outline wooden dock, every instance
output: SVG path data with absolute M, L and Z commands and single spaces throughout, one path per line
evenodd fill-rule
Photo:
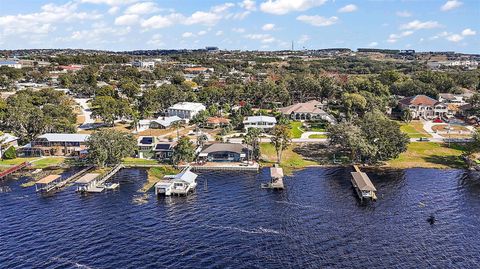
M 282 190 L 284 189 L 283 177 L 284 177 L 283 169 L 281 168 L 276 164 L 272 167 L 270 169 L 270 176 L 271 180 L 269 183 L 265 183 L 261 184 L 261 187 L 264 188 Z
M 357 194 L 361 201 L 365 199 L 371 200 L 375 201 L 377 199 L 376 192 L 377 191 L 375 187 L 371 181 L 366 173 L 362 172 L 361 171 L 357 165 L 353 165 L 355 172 L 351 172 L 352 177 L 351 180 L 353 186 Z
M 62 176 L 60 175 L 49 175 L 35 182 L 36 190 L 38 192 L 43 192 L 43 193 L 62 188 L 63 187 L 77 178 L 88 172 L 89 170 L 93 168 L 93 166 L 89 166 L 70 176 L 66 178 L 62 178 Z
M 259 171 L 260 167 L 258 163 L 250 164 L 249 165 L 241 163 L 223 163 L 207 162 L 209 163 L 199 164 L 183 165 L 179 166 L 182 168 L 189 167 L 194 171 L 255 171 Z
M 24 162 L 20 164 L 9 168 L 4 171 L 3 170 L 0 174 L 0 179 L 3 179 L 10 175 L 27 167 L 31 165 L 31 163 L 29 162 Z

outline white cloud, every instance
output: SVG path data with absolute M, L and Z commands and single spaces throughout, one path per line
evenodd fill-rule
M 147 28 L 157 29 L 169 27 L 180 21 L 184 20 L 186 18 L 182 15 L 177 13 L 173 13 L 165 16 L 159 15 L 153 16 L 148 19 L 143 21 L 141 24 L 142 27 Z
M 156 34 L 152 36 L 152 37 L 148 42 L 147 40 L 147 44 L 152 46 L 155 47 L 164 47 L 165 45 L 165 44 L 162 40 L 162 35 L 158 34 Z
M 368 44 L 368 47 L 374 47 L 378 46 L 378 42 L 372 42 Z
M 447 1 L 444 5 L 441 6 L 441 10 L 443 11 L 447 11 L 460 7 L 463 3 L 459 1 L 455 0 L 449 0 L 451 1 Z
M 118 6 L 114 6 L 110 8 L 109 7 L 108 13 L 112 15 L 116 14 L 119 10 L 120 8 Z
M 196 36 L 191 32 L 186 32 L 182 34 L 183 39 L 184 38 L 188 38 Z
M 115 39 L 110 36 L 123 36 L 129 33 L 131 29 L 129 27 L 125 28 L 115 28 L 107 26 L 103 24 L 94 24 L 91 29 L 78 31 L 73 32 L 70 38 L 72 40 L 79 41 L 83 41 L 87 43 L 107 43 L 107 40 L 111 40 Z
M 214 13 L 221 13 L 226 11 L 231 8 L 235 6 L 235 4 L 231 3 L 226 3 L 224 4 L 215 6 L 211 8 L 211 11 Z
M 459 41 L 463 40 L 464 37 L 461 35 L 457 34 L 453 34 L 448 36 L 445 38 L 449 41 L 455 42 L 459 42 Z
M 130 14 L 132 15 L 123 15 L 116 18 L 114 22 L 116 26 L 117 25 L 124 25 L 122 26 L 129 25 L 133 25 L 137 23 L 138 23 L 139 19 L 138 15 Z
M 256 9 L 256 5 L 255 1 L 251 0 L 245 0 L 239 4 L 241 7 L 247 10 L 251 11 L 255 11 Z
M 220 31 L 217 31 L 215 35 L 218 36 L 219 36 L 223 35 L 223 31 L 219 30 Z
M 128 7 L 125 11 L 125 14 L 147 14 L 156 12 L 160 10 L 155 2 L 143 2 L 141 3 L 137 3 Z
M 437 28 L 441 26 L 437 21 L 428 21 L 422 22 L 418 20 L 415 20 L 400 26 L 400 29 L 405 30 L 413 30 L 428 29 Z
M 204 30 L 202 30 L 198 32 L 197 35 L 200 36 L 204 35 L 208 33 L 208 31 Z
M 211 25 L 215 25 L 222 18 L 219 14 L 211 12 L 208 12 L 198 11 L 196 12 L 195 12 L 189 17 L 184 21 L 184 24 L 189 25 L 196 24 Z
M 243 28 L 232 28 L 232 31 L 238 33 L 244 33 L 246 30 Z
M 319 27 L 320 26 L 329 26 L 334 24 L 338 21 L 338 17 L 333 16 L 328 18 L 316 15 L 312 16 L 306 15 L 301 15 L 297 17 L 297 20 Z
M 358 9 L 356 5 L 353 4 L 349 4 L 345 6 L 339 9 L 338 8 L 338 12 L 343 13 L 347 13 L 356 11 Z
M 269 23 L 267 24 L 266 24 L 262 26 L 262 30 L 267 31 L 273 30 L 275 28 L 275 24 Z
M 327 0 L 268 0 L 260 5 L 260 9 L 264 12 L 273 14 L 280 15 L 286 14 L 295 11 L 304 11 L 314 7 L 320 6 L 324 4 Z
M 399 34 L 390 34 L 388 40 L 387 38 L 387 42 L 392 43 L 394 43 L 398 41 L 398 39 L 408 36 L 412 35 L 415 32 L 411 31 L 404 31 Z
M 276 39 L 270 35 L 268 34 L 246 34 L 245 37 L 252 40 L 258 40 L 262 43 L 271 43 L 275 41 Z
M 4 35 L 27 33 L 45 34 L 54 31 L 56 28 L 55 24 L 78 23 L 88 20 L 96 20 L 102 17 L 102 16 L 94 12 L 87 13 L 77 11 L 77 4 L 70 2 L 63 5 L 49 4 L 43 5 L 40 12 L 24 14 L 0 16 L 0 32 Z
M 396 15 L 400 17 L 411 17 L 412 15 L 412 13 L 408 11 L 400 11 L 396 12 Z
M 241 20 L 248 16 L 250 13 L 251 15 L 251 11 L 250 11 L 246 10 L 248 11 L 238 12 L 233 14 L 229 14 L 225 17 L 228 18 L 232 18 L 237 20 Z
M 311 39 L 310 36 L 306 35 L 302 35 L 297 42 L 299 44 L 304 44 L 310 40 Z
M 136 2 L 140 1 L 138 0 L 80 0 L 81 3 L 101 4 L 104 4 L 114 6 L 130 4 Z
M 473 30 L 469 28 L 467 28 L 463 30 L 461 34 L 464 36 L 471 36 L 476 35 L 476 31 Z

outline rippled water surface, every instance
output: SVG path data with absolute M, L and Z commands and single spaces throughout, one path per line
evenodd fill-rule
M 170 197 L 157 199 L 152 193 L 144 197 L 137 191 L 146 179 L 146 171 L 139 169 L 124 169 L 114 177 L 122 185 L 118 191 L 82 196 L 75 192 L 73 185 L 48 197 L 37 196 L 33 188 L 20 187 L 27 179 L 1 181 L 0 206 L 0 268 L 246 268 L 336 268 L 359 267 L 384 268 L 480 268 L 480 175 L 460 170 L 411 169 L 402 171 L 368 172 L 378 191 L 379 201 L 365 205 L 360 204 L 351 187 L 349 169 L 341 168 L 311 168 L 296 172 L 285 180 L 286 190 L 279 192 L 260 189 L 260 183 L 268 181 L 268 171 L 263 169 L 260 173 L 212 172 L 200 174 L 197 192 L 189 197 Z M 438 221 L 432 226 L 426 220 L 433 213 Z

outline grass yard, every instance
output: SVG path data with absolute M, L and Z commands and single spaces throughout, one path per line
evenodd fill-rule
M 422 122 L 418 121 L 413 121 L 409 123 L 399 122 L 401 131 L 405 133 L 411 138 L 431 137 L 431 135 L 426 132 L 423 128 L 423 126 Z
M 143 186 L 139 191 L 140 192 L 146 192 L 150 190 L 154 185 L 166 175 L 170 175 L 177 174 L 179 171 L 171 166 L 161 166 L 163 167 L 158 167 L 150 168 L 148 171 L 148 175 L 147 180 Z
M 323 134 L 313 134 L 308 137 L 311 139 L 326 139 L 327 137 L 327 135 Z
M 34 168 L 40 169 L 45 168 L 50 166 L 54 166 L 62 164 L 65 160 L 65 158 L 61 157 L 46 157 L 42 158 L 38 157 L 34 157 L 30 158 L 19 158 L 8 160 L 1 160 L 0 162 L 0 166 L 12 166 L 20 164 L 27 161 L 32 162 Z
M 312 165 L 317 165 L 317 163 L 313 161 L 305 160 L 302 156 L 292 150 L 294 146 L 290 146 L 288 149 L 283 151 L 281 167 L 283 167 L 287 173 L 291 172 L 294 169 L 303 168 Z M 261 157 L 262 163 L 268 165 L 276 163 L 277 159 L 276 153 L 275 149 L 272 144 L 268 143 L 261 143 L 260 147 L 261 151 Z
M 126 157 L 128 158 L 124 158 L 122 162 L 123 165 L 127 166 L 132 165 L 130 166 L 141 165 L 157 165 L 159 161 L 147 159 L 134 158 L 132 157 Z
M 413 142 L 409 144 L 407 151 L 403 153 L 396 159 L 387 162 L 387 166 L 394 168 L 411 168 L 415 167 L 432 168 L 465 168 L 466 165 L 461 156 L 463 152 L 461 147 L 458 145 L 453 145 L 449 148 L 447 144 L 431 142 Z
M 290 122 L 291 132 L 291 137 L 294 138 L 300 138 L 304 131 L 302 129 L 303 123 L 301 122 L 296 121 L 292 121 Z

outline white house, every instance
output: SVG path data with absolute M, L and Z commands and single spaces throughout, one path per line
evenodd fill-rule
M 168 108 L 167 112 L 169 116 L 177 116 L 188 121 L 189 120 L 191 119 L 201 111 L 206 110 L 206 108 L 203 104 L 199 103 L 187 102 L 182 102 L 174 105 Z
M 180 121 L 184 120 L 183 119 L 177 116 L 171 116 L 169 117 L 158 117 L 157 119 L 151 120 L 140 120 L 138 124 L 138 128 L 140 132 L 141 131 L 146 130 L 151 128 L 154 129 L 165 129 L 171 126 L 174 122 Z
M 265 131 L 267 131 L 275 126 L 277 122 L 275 118 L 276 117 L 264 116 L 250 116 L 252 117 L 248 117 L 243 121 L 244 127 L 247 132 L 249 128 L 257 128 L 262 129 Z
M 15 61 L 12 61 L 8 60 L 6 61 L 0 61 L 0 67 L 3 67 L 4 66 L 13 68 L 17 69 L 21 69 L 22 67 L 22 66 L 19 62 Z
M 155 65 L 155 62 L 153 61 L 136 61 L 131 64 L 135 67 L 146 69 L 154 69 Z

